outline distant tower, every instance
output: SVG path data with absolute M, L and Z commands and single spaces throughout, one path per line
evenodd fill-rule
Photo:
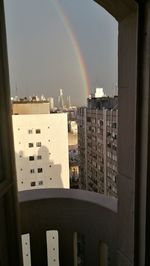
M 114 88 L 114 96 L 117 96 L 118 94 L 118 83 L 116 81 Z
M 18 94 L 18 89 L 17 82 L 15 86 L 16 94 L 17 96 Z
M 50 111 L 53 111 L 54 109 L 54 98 L 50 97 L 49 99 L 50 107 Z
M 59 108 L 63 109 L 64 107 L 64 102 L 63 95 L 63 91 L 64 90 L 60 89 L 60 93 L 58 97 Z
M 46 101 L 46 99 L 44 95 L 42 93 L 41 97 L 41 101 Z
M 60 96 L 63 96 L 63 91 L 64 90 L 60 89 Z
M 71 97 L 69 96 L 67 96 L 67 104 L 68 110 L 71 106 Z

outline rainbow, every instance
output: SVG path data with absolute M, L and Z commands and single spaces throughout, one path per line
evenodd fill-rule
M 90 82 L 89 80 L 87 71 L 85 62 L 83 56 L 82 56 L 79 44 L 77 38 L 74 33 L 71 26 L 67 16 L 66 16 L 64 11 L 57 0 L 52 0 L 52 2 L 66 30 L 73 47 L 76 59 L 79 66 L 80 72 L 81 77 L 84 91 L 85 91 L 86 96 L 87 98 L 90 94 Z

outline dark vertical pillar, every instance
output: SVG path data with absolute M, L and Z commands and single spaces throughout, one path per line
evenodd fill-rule
M 60 262 L 60 266 L 73 265 L 74 265 L 74 237 L 73 232 L 71 232 L 67 230 L 62 230 L 60 231 L 59 232 L 59 254 Z
M 0 264 L 1 266 L 6 265 L 8 265 L 7 246 L 7 237 L 5 225 L 6 221 L 5 220 L 5 215 L 4 204 L 4 200 L 2 199 L 0 199 L 0 239 L 1 237 L 0 246 Z
M 7 249 L 4 250 L 7 252 L 7 258 L 8 264 L 7 263 L 4 257 L 4 254 L 1 255 L 0 261 L 2 265 L 13 265 L 18 266 L 22 265 L 21 248 L 21 244 L 18 227 L 17 206 L 17 191 L 16 186 L 14 157 L 12 129 L 11 118 L 10 94 L 9 87 L 9 83 L 8 64 L 7 57 L 6 34 L 5 25 L 4 8 L 4 4 L 2 0 L 0 2 L 0 198 L 3 203 L 0 207 L 0 216 L 6 216 L 1 218 L 5 220 L 5 224 L 6 225 L 2 224 L 3 228 L 0 229 L 5 232 L 0 236 L 0 243 L 6 243 Z
M 100 262 L 100 252 L 99 241 L 96 239 L 95 239 L 94 235 L 90 234 L 89 235 L 85 235 L 85 265 L 88 266 L 94 265 L 95 266 L 99 266 Z
M 134 261 L 134 205 L 135 173 L 136 149 L 136 109 L 137 87 L 137 12 L 132 13 L 119 23 L 118 52 L 119 61 L 118 62 L 118 69 L 119 78 L 118 76 L 119 94 L 119 119 L 118 136 L 118 171 L 119 175 L 118 180 L 118 265 L 133 265 Z
M 37 223 L 37 226 L 35 223 L 35 226 L 33 230 L 31 229 L 32 232 L 30 232 L 30 240 L 31 258 L 31 262 L 32 266 L 47 266 L 47 252 L 46 235 L 46 231 L 42 231 L 40 227 L 39 228 Z M 38 224 L 38 221 L 37 222 Z
M 144 1 L 139 1 L 139 18 L 138 41 L 138 86 L 137 109 L 137 155 L 136 176 L 135 199 L 135 265 L 150 265 L 150 175 L 150 111 L 150 0 Z

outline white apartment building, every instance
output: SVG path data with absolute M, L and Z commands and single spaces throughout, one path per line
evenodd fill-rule
M 68 141 L 67 118 L 67 114 L 63 113 L 57 114 L 38 114 L 12 115 L 14 136 L 15 155 L 16 161 L 16 166 L 18 187 L 18 191 L 45 188 L 69 188 L 69 170 L 68 147 Z

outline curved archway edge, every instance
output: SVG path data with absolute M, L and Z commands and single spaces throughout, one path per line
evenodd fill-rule
M 115 17 L 118 22 L 126 18 L 127 16 L 135 11 L 136 11 L 137 5 L 136 1 L 132 0 L 93 0 L 96 2 L 109 12 L 113 17 Z

